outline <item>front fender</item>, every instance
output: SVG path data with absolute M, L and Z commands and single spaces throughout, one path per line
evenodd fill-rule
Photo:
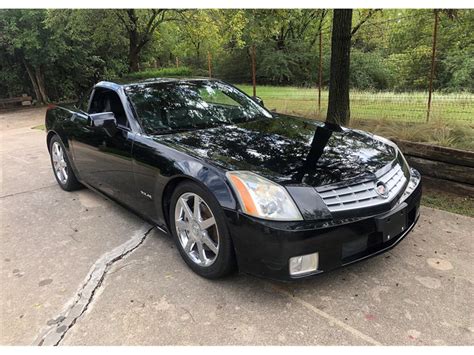
M 237 209 L 237 202 L 230 187 L 227 183 L 225 173 L 211 166 L 196 160 L 190 159 L 191 160 L 180 161 L 175 163 L 176 167 L 180 173 L 171 177 L 167 184 L 173 184 L 174 181 L 179 180 L 188 179 L 195 182 L 212 193 L 223 208 L 235 210 Z M 162 191 L 156 191 L 161 194 L 165 191 L 166 187 L 165 185 Z
M 139 197 L 140 204 L 159 222 L 166 222 L 169 201 L 175 186 L 184 180 L 193 181 L 211 193 L 223 209 L 237 210 L 237 202 L 231 189 L 227 182 L 224 170 L 214 166 L 210 163 L 172 147 L 162 144 L 156 140 L 137 134 L 133 146 L 133 169 L 138 190 L 143 197 Z M 153 212 L 146 207 L 147 194 L 149 203 L 153 202 Z
M 191 158 L 188 160 L 182 160 L 174 162 L 175 168 L 175 174 L 166 178 L 166 183 L 160 183 L 158 178 L 155 185 L 155 196 L 161 196 L 161 199 L 155 201 L 155 208 L 158 214 L 158 218 L 166 223 L 168 222 L 168 210 L 172 193 L 177 185 L 184 181 L 192 181 L 208 191 L 214 196 L 221 207 L 228 210 L 237 210 L 237 202 L 229 185 L 227 184 L 225 174 L 217 169 L 204 163 Z

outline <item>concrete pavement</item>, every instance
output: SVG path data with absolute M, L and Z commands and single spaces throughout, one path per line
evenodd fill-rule
M 147 234 L 151 226 L 127 210 L 87 190 L 67 194 L 57 186 L 51 169 L 45 143 L 45 132 L 30 129 L 44 121 L 44 109 L 33 109 L 0 114 L 1 131 L 1 177 L 0 205 L 1 217 L 0 278 L 0 344 L 24 345 L 35 344 L 90 345 L 340 345 L 474 345 L 473 285 L 474 219 L 423 207 L 419 224 L 407 238 L 390 252 L 355 265 L 306 281 L 283 284 L 239 274 L 219 281 L 205 280 L 191 272 L 181 259 L 170 238 L 155 230 Z

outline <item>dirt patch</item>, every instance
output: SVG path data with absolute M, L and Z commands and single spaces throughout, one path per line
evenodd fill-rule
M 38 126 L 44 123 L 45 115 L 47 108 L 46 106 L 39 106 L 41 107 L 20 108 L 5 110 L 0 110 L 0 126 L 1 130 L 7 130 L 26 127 L 33 127 Z

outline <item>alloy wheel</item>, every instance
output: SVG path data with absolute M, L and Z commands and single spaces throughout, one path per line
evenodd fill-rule
M 58 142 L 54 142 L 52 146 L 52 158 L 54 170 L 57 177 L 61 184 L 66 184 L 68 177 L 68 168 L 63 149 Z
M 178 198 L 175 209 L 175 225 L 179 241 L 185 252 L 192 261 L 198 265 L 204 267 L 208 267 L 214 263 L 219 253 L 219 233 L 215 218 L 211 210 L 205 201 L 197 194 L 188 192 L 183 194 Z

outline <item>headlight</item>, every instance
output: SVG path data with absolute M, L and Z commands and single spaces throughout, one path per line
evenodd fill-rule
M 298 209 L 286 189 L 279 185 L 256 174 L 248 171 L 234 171 L 232 172 L 227 172 L 226 175 L 235 190 L 244 213 L 253 216 L 265 219 L 282 221 L 299 220 L 303 219 Z

